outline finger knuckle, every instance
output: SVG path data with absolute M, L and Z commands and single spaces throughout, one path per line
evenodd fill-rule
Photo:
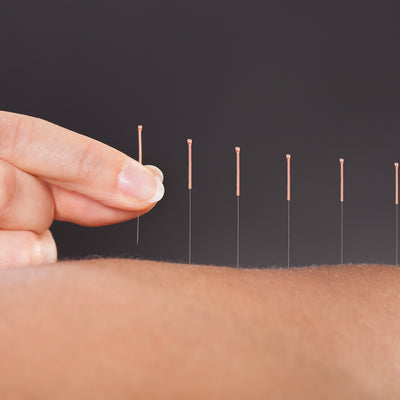
M 77 176 L 80 180 L 87 181 L 94 177 L 97 173 L 98 159 L 97 153 L 95 148 L 97 143 L 93 141 L 89 141 L 78 153 L 75 160 L 76 172 Z
M 17 189 L 16 172 L 14 168 L 5 162 L 0 161 L 0 216 L 10 208 L 14 201 Z
M 25 153 L 30 150 L 26 139 L 32 136 L 37 119 L 33 117 L 10 113 L 0 113 L 0 133 L 1 147 L 0 154 L 8 156 L 18 153 L 18 154 Z

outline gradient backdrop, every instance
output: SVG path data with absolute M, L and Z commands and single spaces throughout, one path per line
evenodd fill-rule
M 396 1 L 189 1 L 121 1 L 11 0 L 2 2 L 0 16 L 0 109 L 41 117 L 104 142 L 134 157 L 138 154 L 136 124 L 143 124 L 144 162 L 158 165 L 165 173 L 166 196 L 153 211 L 141 219 L 141 241 L 138 249 L 135 244 L 135 221 L 102 228 L 87 228 L 56 222 L 52 229 L 62 258 L 92 255 L 115 256 L 136 256 L 160 260 L 185 261 L 187 257 L 187 138 L 193 138 L 193 260 L 198 263 L 235 265 L 235 146 L 241 146 L 242 184 L 241 209 L 241 263 L 250 266 L 286 265 L 286 153 L 292 153 L 292 259 L 294 265 L 337 263 L 339 258 L 339 157 L 345 157 L 345 262 L 394 262 L 394 161 L 400 160 L 400 103 L 399 8 Z

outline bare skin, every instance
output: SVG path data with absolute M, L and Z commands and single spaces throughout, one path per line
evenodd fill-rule
M 47 266 L 4 270 L 0 274 L 0 355 L 0 398 L 7 398 L 88 398 L 178 398 L 343 399 L 397 399 L 400 395 L 400 270 L 389 266 L 341 266 L 280 270 L 239 270 L 219 267 L 193 266 L 130 260 L 91 260 Z

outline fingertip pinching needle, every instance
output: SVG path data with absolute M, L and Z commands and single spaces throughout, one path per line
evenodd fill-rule
M 187 139 L 188 149 L 188 263 L 191 264 L 192 255 L 192 139 Z
M 237 210 L 236 217 L 236 267 L 239 268 L 240 262 L 239 258 L 240 240 L 240 147 L 235 147 L 236 155 L 236 212 Z
M 340 157 L 339 161 L 340 165 L 340 263 L 342 266 L 343 262 L 343 247 L 344 225 L 344 174 L 344 159 Z
M 291 173 L 290 166 L 291 156 L 290 154 L 286 154 L 287 164 L 287 266 L 289 269 L 290 265 L 290 213 L 291 193 Z
M 142 164 L 142 131 L 143 127 L 142 125 L 138 125 L 138 153 L 139 151 L 138 158 L 138 162 Z M 138 210 L 137 217 L 137 221 L 136 219 L 137 224 L 137 228 L 136 232 L 137 234 L 136 243 L 137 247 L 139 243 L 139 232 L 140 218 L 140 214 Z

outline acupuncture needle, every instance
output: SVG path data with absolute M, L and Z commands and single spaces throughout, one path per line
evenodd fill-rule
M 188 149 L 188 263 L 191 264 L 192 242 L 192 139 L 187 139 Z
M 339 159 L 340 165 L 340 217 L 340 263 L 342 266 L 343 262 L 343 249 L 344 221 L 343 209 L 344 207 L 344 160 L 345 159 L 341 158 Z
M 235 147 L 236 155 L 236 209 L 237 213 L 236 218 L 236 267 L 239 268 L 239 259 L 240 237 L 240 147 Z
M 142 131 L 143 127 L 142 125 L 138 125 L 138 152 L 139 150 L 138 158 L 138 162 L 142 164 Z M 138 210 L 137 217 L 137 236 L 136 243 L 138 247 L 139 239 L 139 230 L 140 218 L 140 214 Z
M 395 171 L 395 265 L 398 265 L 398 168 L 399 164 L 396 162 L 394 163 Z
M 290 178 L 291 178 L 290 164 L 291 156 L 290 154 L 286 154 L 287 164 L 287 266 L 289 269 L 290 265 L 290 213 L 291 193 L 291 182 Z

